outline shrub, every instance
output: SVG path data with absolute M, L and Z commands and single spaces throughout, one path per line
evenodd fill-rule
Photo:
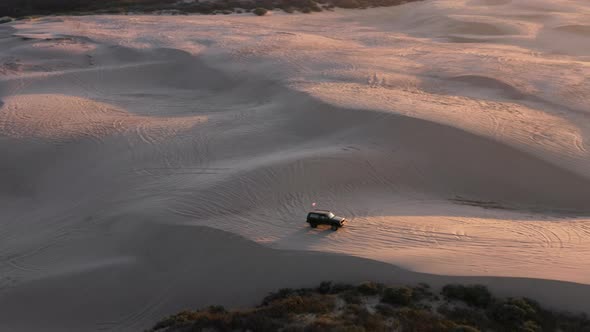
M 281 288 L 276 292 L 272 292 L 267 295 L 263 300 L 261 305 L 264 306 L 264 305 L 268 305 L 272 302 L 276 300 L 286 298 L 292 295 L 296 294 L 296 290 L 289 288 Z
M 153 330 L 172 328 L 176 328 L 191 327 L 191 329 L 198 329 L 213 328 L 221 330 L 228 330 L 231 326 L 232 316 L 221 307 L 211 307 L 207 309 L 199 311 L 184 311 L 170 317 L 156 324 Z
M 264 8 L 260 7 L 256 8 L 253 11 L 254 14 L 259 16 L 263 16 L 267 14 L 268 10 Z
M 330 331 L 347 332 L 384 331 L 423 332 L 470 332 L 487 331 L 510 332 L 531 332 L 554 331 L 571 332 L 590 331 L 590 321 L 585 314 L 576 315 L 549 311 L 530 299 L 522 298 L 511 298 L 500 300 L 489 300 L 493 303 L 486 308 L 444 305 L 438 307 L 438 313 L 433 312 L 431 308 L 418 308 L 423 304 L 416 301 L 429 291 L 427 286 L 421 285 L 414 288 L 401 287 L 384 289 L 383 285 L 369 282 L 356 286 L 324 282 L 314 289 L 307 288 L 295 289 L 286 288 L 270 294 L 263 300 L 263 304 L 253 309 L 228 311 L 222 306 L 213 306 L 195 311 L 184 311 L 166 318 L 155 325 L 152 331 L 253 331 L 268 332 L 282 329 L 286 332 L 319 332 Z M 451 286 L 445 288 L 445 297 L 452 299 L 458 299 L 472 303 L 482 303 L 472 300 L 482 298 L 472 295 L 483 291 L 473 286 L 465 287 Z M 361 294 L 381 294 L 384 301 L 375 307 L 376 312 L 372 313 L 363 304 Z M 347 301 L 340 316 L 333 315 L 337 296 Z M 399 303 L 411 303 L 412 307 L 399 307 Z M 311 314 L 302 320 L 301 314 Z
M 524 310 L 513 304 L 504 303 L 497 306 L 494 310 L 493 315 L 495 320 L 502 323 L 502 325 L 511 326 L 516 326 L 523 322 L 526 316 L 526 312 Z
M 331 293 L 332 287 L 332 282 L 328 281 L 322 281 L 317 289 L 317 291 L 321 294 L 327 294 Z
M 208 311 L 212 313 L 227 313 L 227 311 L 224 306 L 218 305 L 214 306 L 210 306 L 208 307 Z
M 430 300 L 435 300 L 435 296 L 432 292 L 429 285 L 424 283 L 420 283 L 420 284 L 412 289 L 412 296 L 414 301 L 419 301 L 427 299 Z
M 159 322 L 154 326 L 154 330 L 186 325 L 193 321 L 194 317 L 196 317 L 197 313 L 192 311 L 183 311 L 173 315 L 172 315 Z
M 364 327 L 340 321 L 325 317 L 320 317 L 309 324 L 303 329 L 298 331 L 296 330 L 292 332 L 300 332 L 300 331 L 307 332 L 325 332 L 329 331 L 346 332 L 365 332 L 367 331 Z M 284 332 L 291 332 L 288 329 Z
M 529 321 L 524 322 L 520 328 L 521 331 L 524 332 L 541 332 L 542 330 L 536 322 L 532 321 L 529 320 Z
M 443 305 L 438 308 L 438 312 L 447 318 L 459 324 L 473 326 L 481 328 L 489 326 L 490 324 L 488 317 L 485 315 L 484 311 L 471 308 L 450 307 L 446 305 Z
M 401 287 L 399 288 L 389 288 L 385 289 L 381 302 L 382 302 L 394 305 L 401 305 L 406 306 L 412 303 L 412 299 L 413 293 L 411 288 L 405 287 Z
M 347 8 L 358 8 L 362 5 L 356 0 L 336 0 L 334 4 L 336 7 Z
M 341 318 L 343 319 L 343 323 L 345 326 L 362 327 L 366 331 L 373 331 L 377 332 L 386 330 L 386 323 L 382 315 L 378 314 L 372 314 L 363 306 L 358 305 L 354 304 L 350 304 L 345 307 L 344 313 Z
M 253 9 L 257 7 L 262 9 L 271 10 L 276 7 L 289 11 L 289 7 L 299 10 L 308 11 L 321 11 L 322 7 L 330 9 L 333 5 L 344 8 L 360 8 L 398 5 L 407 1 L 399 0 L 276 0 L 259 0 L 249 1 L 237 0 L 209 1 L 199 1 L 189 2 L 174 0 L 116 0 L 108 1 L 86 0 L 3 0 L 0 3 L 0 17 L 7 16 L 19 18 L 33 15 L 34 16 L 56 14 L 95 13 L 117 13 L 138 12 L 149 13 L 165 11 L 172 13 L 186 12 L 207 14 L 226 13 L 222 10 L 233 10 L 239 8 L 246 8 Z M 323 4 L 321 8 L 317 3 Z M 267 14 L 260 11 L 261 15 Z
M 397 317 L 401 324 L 403 332 L 434 332 L 447 331 L 457 326 L 455 323 L 445 318 L 424 310 L 420 310 L 404 308 L 397 312 Z
M 361 304 L 362 302 L 362 300 L 358 292 L 354 291 L 347 291 L 342 293 L 341 297 L 346 303 L 351 304 Z
M 307 296 L 313 294 L 313 290 L 308 288 L 295 289 L 287 288 L 283 288 L 278 291 L 271 293 L 264 298 L 262 302 L 261 306 L 266 306 L 273 302 L 277 300 L 288 298 L 292 296 Z
M 539 304 L 532 300 L 525 298 L 509 298 L 496 303 L 488 309 L 488 317 L 493 320 L 494 325 L 493 329 L 501 331 L 535 332 L 544 331 L 560 331 L 567 332 L 590 331 L 590 320 L 584 315 L 574 315 L 566 313 L 556 313 L 542 308 Z
M 235 314 L 231 323 L 231 329 L 224 329 L 227 330 L 245 330 L 267 332 L 276 331 L 281 328 L 283 324 L 279 321 L 273 319 L 267 316 L 264 312 L 258 311 L 252 311 L 254 312 L 239 313 Z M 202 329 L 191 329 L 194 331 L 202 331 Z M 224 331 L 223 329 L 220 330 Z
M 551 331 L 558 330 L 566 332 L 583 331 L 590 331 L 590 319 L 584 314 L 579 314 L 577 315 L 569 313 L 556 313 L 543 310 L 541 315 L 542 319 L 541 323 L 543 330 Z
M 396 311 L 391 305 L 385 304 L 378 304 L 375 308 L 378 313 L 386 317 L 391 317 L 395 315 Z
M 376 282 L 365 282 L 356 287 L 358 291 L 358 292 L 364 295 L 369 296 L 374 295 L 378 295 L 381 291 L 383 289 L 383 285 L 375 283 Z
M 259 309 L 260 311 L 265 313 L 274 318 L 284 318 L 292 314 L 312 313 L 317 314 L 324 314 L 332 311 L 336 305 L 333 296 L 325 295 L 319 295 L 315 294 L 306 296 L 294 295 L 286 298 L 273 301 L 267 306 Z
M 447 285 L 442 288 L 442 293 L 447 300 L 459 300 L 464 302 L 469 305 L 478 307 L 483 308 L 488 307 L 492 302 L 492 297 L 490 292 L 485 286 L 479 285 L 466 286 L 462 285 Z
M 346 291 L 351 291 L 356 290 L 356 287 L 354 285 L 342 283 L 334 283 L 331 288 L 331 293 L 333 294 L 337 294 Z
M 308 324 L 303 330 L 305 332 L 319 332 L 330 331 L 334 330 L 340 326 L 340 324 L 329 318 L 323 317 L 321 317 Z
M 536 311 L 525 299 L 508 299 L 494 305 L 490 310 L 490 316 L 503 327 L 510 329 L 516 329 L 519 327 L 524 327 L 527 321 L 531 321 L 536 319 Z M 531 327 L 529 322 L 529 327 Z
M 471 326 L 463 325 L 459 325 L 448 331 L 451 332 L 481 332 L 478 329 Z

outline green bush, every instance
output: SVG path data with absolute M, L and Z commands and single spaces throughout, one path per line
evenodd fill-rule
M 209 307 L 211 308 L 200 311 L 184 311 L 170 317 L 156 324 L 154 330 L 162 329 L 190 327 L 193 329 L 200 329 L 213 328 L 221 330 L 226 330 L 231 328 L 232 319 L 232 315 L 224 310 L 220 311 L 218 307 Z
M 347 8 L 357 8 L 361 7 L 361 4 L 356 0 L 336 0 L 334 4 L 336 7 Z
M 404 332 L 435 332 L 448 331 L 457 326 L 455 323 L 445 318 L 428 311 L 404 308 L 397 312 L 396 316 L 400 323 Z
M 309 6 L 310 10 L 314 12 L 321 12 L 322 10 L 322 9 L 319 5 L 318 3 L 312 1 Z
M 317 293 L 318 292 L 321 294 L 327 294 L 331 293 L 332 287 L 332 282 L 328 281 L 322 281 L 317 289 Z
M 349 304 L 345 307 L 343 315 L 342 314 L 341 318 L 345 326 L 362 327 L 366 331 L 373 331 L 377 332 L 386 330 L 386 322 L 383 316 L 379 314 L 373 314 L 368 311 L 364 306 L 353 304 Z
M 363 302 L 362 301 L 361 297 L 357 291 L 348 291 L 341 293 L 341 297 L 346 303 L 351 304 L 360 304 Z
M 448 331 L 451 332 L 481 332 L 478 329 L 471 326 L 463 325 L 459 325 Z
M 541 332 L 542 330 L 538 324 L 535 322 L 530 320 L 525 322 L 520 326 L 520 331 L 523 332 Z
M 435 300 L 435 295 L 431 290 L 429 285 L 424 283 L 421 283 L 417 286 L 412 288 L 412 296 L 414 301 L 419 302 L 417 301 L 428 300 Z
M 277 300 L 288 298 L 294 296 L 306 296 L 310 295 L 314 293 L 314 289 L 304 288 L 297 289 L 287 288 L 282 288 L 276 292 L 272 292 L 263 299 L 261 306 L 266 306 L 273 302 Z
M 254 14 L 259 16 L 263 16 L 267 14 L 268 10 L 264 8 L 260 7 L 256 8 L 253 11 Z
M 459 300 L 464 302 L 469 305 L 482 308 L 486 308 L 491 304 L 493 299 L 491 294 L 488 289 L 484 286 L 480 285 L 472 285 L 468 286 L 460 285 L 447 285 L 442 288 L 442 293 L 447 300 Z
M 373 282 L 365 282 L 357 286 L 357 291 L 363 295 L 370 296 L 381 294 L 379 293 L 383 290 L 383 285 Z
M 452 307 L 447 305 L 443 305 L 438 308 L 438 313 L 455 322 L 459 324 L 474 326 L 483 329 L 486 327 L 490 326 L 490 322 L 487 316 L 484 311 L 480 309 L 457 307 Z
M 325 317 L 320 317 L 307 325 L 301 330 L 296 330 L 296 329 L 285 331 L 283 332 L 326 332 L 330 331 L 339 332 L 368 332 L 364 327 L 351 324 L 345 323 L 341 321 Z
M 386 288 L 380 301 L 388 304 L 406 306 L 412 303 L 413 293 L 412 289 L 405 287 L 401 287 L 397 288 Z
M 544 331 L 557 331 L 557 330 L 566 332 L 583 331 L 590 331 L 590 320 L 586 314 L 557 313 L 546 310 L 539 310 L 539 314 L 541 318 L 540 322 L 541 326 Z
M 231 328 L 227 329 L 221 329 L 221 331 L 236 330 L 236 329 L 248 331 L 273 332 L 279 330 L 283 325 L 283 323 L 270 317 L 263 312 L 259 311 L 253 311 L 244 313 L 238 312 L 234 315 L 231 324 Z M 204 329 L 197 329 L 193 328 L 192 331 L 201 331 Z
M 334 283 L 331 288 L 331 293 L 333 294 L 337 294 L 346 291 L 351 291 L 356 290 L 356 287 L 354 285 L 342 283 Z
M 335 300 L 333 296 L 315 294 L 306 296 L 294 295 L 286 298 L 273 301 L 268 306 L 258 309 L 271 317 L 278 318 L 284 318 L 292 314 L 312 313 L 315 314 L 324 314 L 332 311 L 335 306 Z
M 317 288 L 283 289 L 268 295 L 257 308 L 243 310 L 227 310 L 221 306 L 212 306 L 196 311 L 184 311 L 166 318 L 155 325 L 153 330 L 162 331 L 258 331 L 262 332 L 282 330 L 286 332 L 322 332 L 326 331 L 351 332 L 384 331 L 423 332 L 472 332 L 485 331 L 508 332 L 533 332 L 554 331 L 571 332 L 590 331 L 590 321 L 586 315 L 582 314 L 577 315 L 550 311 L 542 308 L 538 303 L 526 298 L 491 299 L 485 300 L 487 291 L 475 286 L 465 286 L 451 285 L 443 289 L 446 298 L 473 303 L 469 307 L 446 304 L 440 306 L 436 312 L 425 302 L 420 302 L 423 298 L 434 299 L 427 286 L 385 288 L 382 284 L 367 282 L 357 286 L 327 282 L 322 282 Z M 384 302 L 377 304 L 374 314 L 363 305 L 362 294 L 367 295 L 381 295 Z M 346 301 L 342 312 L 335 311 L 337 296 Z M 489 301 L 491 304 L 484 308 L 473 305 L 474 303 L 480 306 Z
M 393 306 L 386 304 L 379 303 L 375 308 L 378 313 L 386 317 L 391 317 L 395 316 L 396 312 L 396 310 Z
M 517 303 L 507 301 L 505 302 L 499 303 L 491 309 L 491 315 L 494 320 L 498 322 L 505 327 L 510 328 L 515 328 L 522 325 L 530 319 L 530 313 L 526 308 L 521 306 Z
M 491 309 L 491 316 L 496 320 L 504 323 L 510 326 L 520 325 L 526 321 L 535 318 L 536 311 L 526 300 L 522 299 L 508 299 L 495 304 Z

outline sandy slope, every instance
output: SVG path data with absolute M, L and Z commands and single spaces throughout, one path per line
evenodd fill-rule
M 426 282 L 436 287 L 452 282 L 485 283 L 500 296 L 518 294 L 531 296 L 564 309 L 575 310 L 590 310 L 586 300 L 590 294 L 590 286 L 544 280 L 465 277 L 443 277 L 409 272 L 384 263 L 346 256 L 307 252 L 269 249 L 233 235 L 209 228 L 155 224 L 148 218 L 139 218 L 137 223 L 125 216 L 105 221 L 99 225 L 88 225 L 64 236 L 61 242 L 44 249 L 31 263 L 37 264 L 33 272 L 27 272 L 32 279 L 26 282 L 13 280 L 17 286 L 5 288 L 0 297 L 0 329 L 10 331 L 141 331 L 166 315 L 186 309 L 207 306 L 213 303 L 234 307 L 253 305 L 269 292 L 285 287 L 316 286 L 320 280 L 338 279 L 343 282 L 358 282 L 366 279 L 402 284 Z
M 230 291 L 242 291 L 241 305 L 276 287 L 301 285 L 334 278 L 356 281 L 373 277 L 388 281 L 417 280 L 417 275 L 380 263 L 339 255 L 335 264 L 308 250 L 355 255 L 427 273 L 469 276 L 494 276 L 550 279 L 580 284 L 511 278 L 478 279 L 506 293 L 528 294 L 555 305 L 590 311 L 583 299 L 590 286 L 590 157 L 587 146 L 590 129 L 590 34 L 587 29 L 590 7 L 578 1 L 435 0 L 391 8 L 302 15 L 196 17 L 112 16 L 41 19 L 0 26 L 0 293 L 0 321 L 12 329 L 29 330 L 36 326 L 21 315 L 31 301 L 40 304 L 29 311 L 47 318 L 47 329 L 137 329 L 180 307 L 221 302 L 231 304 Z M 311 230 L 302 222 L 313 201 L 352 219 L 350 225 L 336 233 L 323 229 Z M 203 225 L 239 235 L 279 251 L 261 247 Z M 55 295 L 60 301 L 50 312 L 44 304 Z M 579 297 L 564 302 L 564 289 Z M 419 275 L 434 284 L 446 279 Z M 68 318 L 74 307 L 77 319 Z

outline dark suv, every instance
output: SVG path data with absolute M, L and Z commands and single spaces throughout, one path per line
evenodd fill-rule
M 346 221 L 346 219 L 342 217 L 335 216 L 332 212 L 325 210 L 316 210 L 308 213 L 306 222 L 307 221 L 312 228 L 316 228 L 318 224 L 319 225 L 327 225 L 331 226 L 331 229 L 335 231 L 342 227 Z

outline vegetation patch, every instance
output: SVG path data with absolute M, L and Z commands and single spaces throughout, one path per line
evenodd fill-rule
M 0 5 L 0 17 L 4 16 L 22 18 L 29 16 L 52 15 L 120 14 L 146 13 L 175 15 L 195 13 L 208 14 L 222 14 L 250 12 L 254 15 L 263 16 L 271 10 L 281 10 L 288 13 L 299 11 L 305 13 L 318 12 L 324 10 L 330 10 L 335 7 L 346 8 L 361 8 L 398 5 L 408 2 L 421 0 L 203 0 L 199 1 L 167 0 L 59 0 L 1 0 Z
M 14 20 L 10 17 L 0 17 L 0 24 L 8 23 L 13 21 Z
M 256 8 L 252 11 L 255 15 L 262 16 L 266 15 L 268 12 L 268 10 L 264 8 L 260 7 Z
M 438 293 L 425 284 L 399 287 L 391 287 L 380 283 L 368 282 L 356 285 L 322 282 L 317 288 L 281 289 L 266 296 L 258 307 L 242 310 L 227 310 L 223 307 L 214 306 L 194 311 L 184 311 L 166 318 L 155 325 L 151 331 L 258 331 L 309 332 L 340 331 L 354 332 L 375 331 L 432 332 L 471 332 L 486 331 L 509 332 L 542 332 L 546 331 L 581 332 L 590 331 L 590 321 L 586 315 L 556 312 L 545 309 L 534 301 L 524 298 L 495 298 L 486 287 L 479 285 L 447 285 Z
M 448 300 L 457 300 L 462 301 L 471 306 L 479 307 L 484 308 L 490 305 L 492 301 L 492 296 L 488 289 L 484 286 L 478 285 L 468 285 L 470 286 L 461 285 L 455 284 L 457 285 L 447 285 L 443 287 L 442 291 L 442 295 Z

